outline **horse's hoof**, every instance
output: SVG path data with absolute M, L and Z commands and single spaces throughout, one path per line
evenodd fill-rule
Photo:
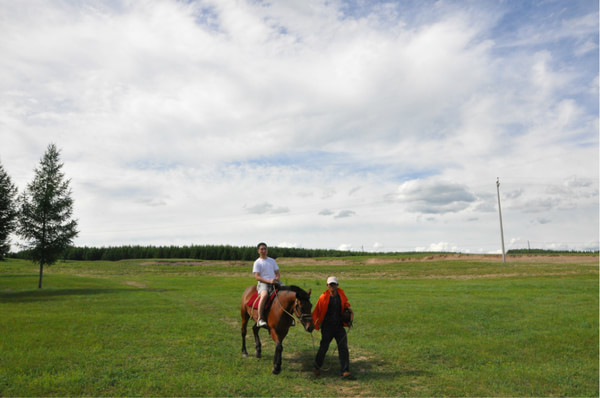
M 276 375 L 280 373 L 281 371 L 280 367 L 279 369 L 277 368 L 273 368 L 272 373 Z
M 248 353 L 246 352 L 242 352 L 242 356 L 244 357 L 248 357 Z
M 257 352 L 256 354 L 256 358 L 261 358 L 262 357 L 260 352 Z

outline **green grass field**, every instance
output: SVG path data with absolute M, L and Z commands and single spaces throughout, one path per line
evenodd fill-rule
M 312 373 L 312 363 L 321 332 L 308 333 L 296 326 L 284 341 L 283 370 L 277 377 L 271 374 L 274 343 L 262 330 L 263 359 L 241 357 L 239 301 L 244 288 L 253 283 L 250 263 L 139 260 L 115 262 L 61 262 L 45 269 L 43 290 L 37 289 L 37 266 L 17 259 L 0 263 L 0 396 L 599 396 L 599 281 L 597 256 L 514 257 L 505 265 L 496 257 L 453 255 L 410 258 L 278 259 L 284 283 L 313 289 L 313 305 L 324 288 L 326 276 L 337 275 L 357 315 L 349 336 L 351 368 L 357 380 L 343 381 L 338 378 L 338 361 L 331 348 L 325 363 L 326 371 L 317 379 Z M 246 341 L 252 355 L 254 342 L 250 331 Z

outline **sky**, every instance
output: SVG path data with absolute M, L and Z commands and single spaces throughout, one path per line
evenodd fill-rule
M 70 184 L 80 233 L 73 243 L 78 246 L 160 245 L 218 245 L 253 246 L 264 240 L 271 246 L 336 249 L 374 252 L 445 251 L 468 253 L 502 253 L 502 241 L 498 203 L 500 198 L 505 250 L 528 248 L 574 250 L 599 249 L 599 79 L 599 2 L 591 0 L 410 0 L 386 1 L 238 0 L 74 1 L 0 0 L 0 163 L 21 193 L 25 189 L 49 144 L 56 143 Z

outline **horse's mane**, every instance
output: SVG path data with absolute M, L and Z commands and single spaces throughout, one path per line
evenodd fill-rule
M 289 285 L 291 286 L 282 286 L 281 285 L 280 290 L 290 290 L 296 293 L 297 298 L 298 298 L 302 300 L 309 300 L 310 296 L 306 291 L 299 287 L 294 285 Z

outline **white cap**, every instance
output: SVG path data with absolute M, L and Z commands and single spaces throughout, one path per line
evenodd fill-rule
M 327 285 L 329 285 L 331 283 L 335 283 L 337 286 L 338 282 L 338 281 L 336 277 L 335 276 L 332 276 L 328 277 L 327 281 Z

